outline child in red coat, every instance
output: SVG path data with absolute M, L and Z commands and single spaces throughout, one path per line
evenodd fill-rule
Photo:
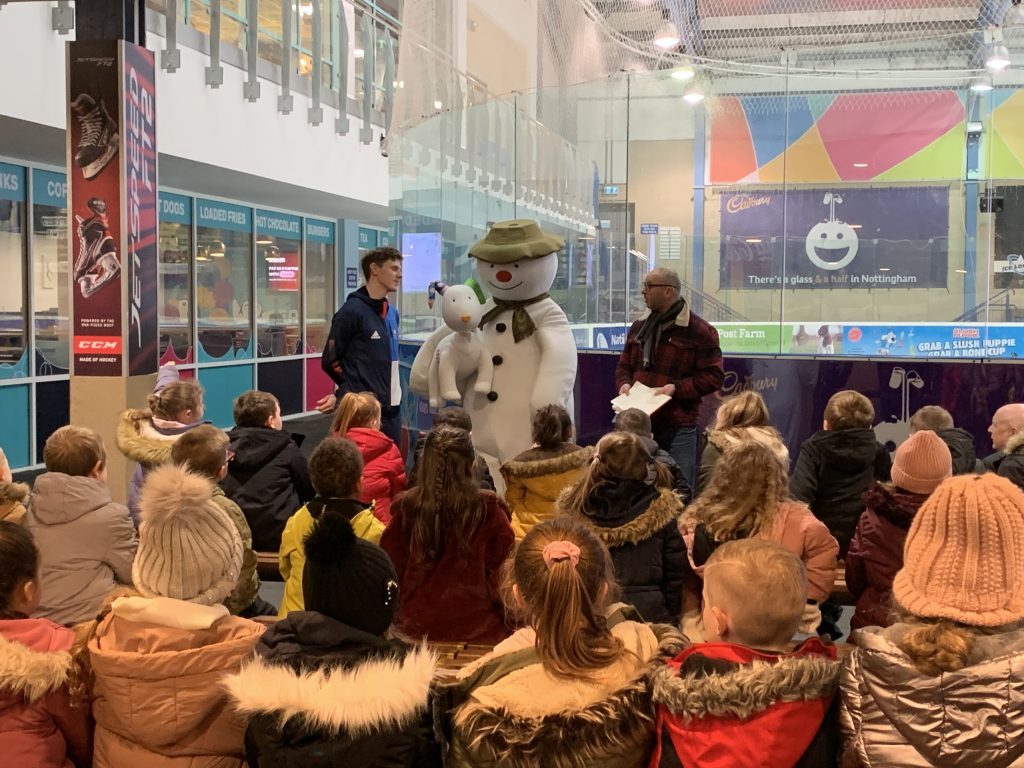
M 381 405 L 372 392 L 345 393 L 340 402 L 331 429 L 330 437 L 343 437 L 355 443 L 363 457 L 364 465 L 360 501 L 366 504 L 373 503 L 373 513 L 386 526 L 391 519 L 391 504 L 393 499 L 406 488 L 405 462 L 393 440 L 381 431 Z
M 393 516 L 379 543 L 393 560 L 398 576 L 401 598 L 396 619 L 397 628 L 409 638 L 494 644 L 508 636 L 501 592 L 502 567 L 513 546 L 514 539 L 508 507 L 495 493 L 479 490 L 474 475 L 475 453 L 468 431 L 447 426 L 432 428 L 425 441 L 419 485 L 397 498 L 392 508 Z
M 725 542 L 709 557 L 704 574 L 704 630 L 709 642 L 693 644 L 652 675 L 653 698 L 657 706 L 657 739 L 650 766 L 681 766 L 685 768 L 812 768 L 836 765 L 840 744 L 834 704 L 841 671 L 834 647 L 814 636 L 793 649 L 791 639 L 799 626 L 807 596 L 806 568 L 797 556 L 776 543 L 754 538 Z
M 82 768 L 92 762 L 92 725 L 80 667 L 73 651 L 75 632 L 43 619 L 28 618 L 40 602 L 39 553 L 29 532 L 18 524 L 0 520 L 0 752 L 2 764 L 24 768 Z

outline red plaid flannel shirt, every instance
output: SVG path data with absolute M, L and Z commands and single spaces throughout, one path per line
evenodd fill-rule
M 653 414 L 652 423 L 655 432 L 666 427 L 696 426 L 701 398 L 718 390 L 723 383 L 724 375 L 718 332 L 710 323 L 691 312 L 687 326 L 675 325 L 661 336 L 649 368 L 643 367 L 643 347 L 635 339 L 643 321 L 638 319 L 630 328 L 616 370 L 616 389 L 638 381 L 654 389 L 670 383 L 676 385 L 673 399 Z

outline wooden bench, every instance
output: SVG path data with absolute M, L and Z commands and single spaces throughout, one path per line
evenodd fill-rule
M 262 582 L 279 582 L 283 581 L 279 569 L 279 558 L 277 552 L 256 552 L 257 558 L 257 572 L 259 577 Z
M 831 598 L 838 604 L 843 605 L 854 606 L 856 603 L 846 584 L 845 571 L 845 564 L 840 560 L 837 567 L 836 579 L 831 594 Z

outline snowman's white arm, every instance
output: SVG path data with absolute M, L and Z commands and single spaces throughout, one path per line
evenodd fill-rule
M 539 324 L 534 335 L 540 348 L 540 361 L 536 376 L 530 403 L 532 413 L 549 404 L 567 405 L 575 383 L 577 366 L 577 352 L 571 329 L 563 316 L 549 323 Z
M 422 396 L 429 396 L 429 370 L 431 361 L 434 357 L 438 345 L 442 339 L 455 331 L 446 325 L 442 325 L 432 333 L 420 348 L 413 362 L 410 373 L 410 387 L 411 391 Z

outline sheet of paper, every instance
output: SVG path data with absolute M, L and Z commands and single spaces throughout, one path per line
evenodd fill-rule
M 672 399 L 669 395 L 655 394 L 655 390 L 641 383 L 637 382 L 631 385 L 630 392 L 626 395 L 620 395 L 610 401 L 614 411 L 617 413 L 630 408 L 637 408 L 650 415 Z

